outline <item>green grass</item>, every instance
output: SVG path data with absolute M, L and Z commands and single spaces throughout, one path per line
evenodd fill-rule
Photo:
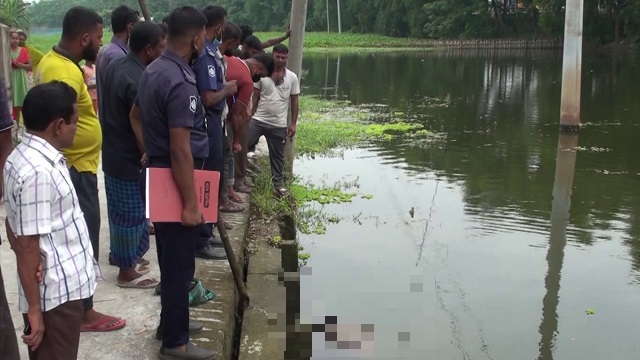
M 420 39 L 396 38 L 373 34 L 358 34 L 346 33 L 340 34 L 334 33 L 312 32 L 305 33 L 305 50 L 318 51 L 352 51 L 362 49 L 381 51 L 395 51 L 401 49 L 408 49 L 425 48 L 424 43 Z M 41 34 L 33 33 L 28 40 L 28 44 L 44 52 L 49 51 L 52 47 L 58 43 L 60 34 Z M 260 32 L 255 34 L 263 41 L 282 36 L 283 32 Z M 103 41 L 105 44 L 111 39 L 112 35 L 109 31 L 105 31 Z M 284 44 L 289 44 L 287 39 Z

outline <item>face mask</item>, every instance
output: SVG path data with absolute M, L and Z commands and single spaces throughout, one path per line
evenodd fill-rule
M 215 47 L 211 50 L 215 51 L 221 43 L 221 41 L 217 38 L 215 39 L 214 39 L 213 43 L 213 47 Z

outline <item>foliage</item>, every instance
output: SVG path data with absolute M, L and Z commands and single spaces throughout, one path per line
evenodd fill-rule
M 302 96 L 300 102 L 301 113 L 297 131 L 296 150 L 297 155 L 314 155 L 319 154 L 328 155 L 340 153 L 341 149 L 353 146 L 364 141 L 389 140 L 398 137 L 410 137 L 416 134 L 423 136 L 428 136 L 432 134 L 420 124 L 403 121 L 395 119 L 404 115 L 401 113 L 397 113 L 375 107 L 359 106 L 352 105 L 347 101 L 329 101 L 309 96 Z
M 23 27 L 29 23 L 30 19 L 27 13 L 28 5 L 22 0 L 0 0 L 0 22 L 10 26 L 17 27 Z
M 340 35 L 333 33 L 332 34 L 308 32 L 305 36 L 305 50 L 327 51 L 346 50 L 352 49 L 353 50 L 368 48 L 384 51 L 394 51 L 400 48 L 409 49 L 424 46 L 419 39 L 397 39 L 380 35 L 372 34 L 344 34 Z M 44 52 L 49 50 L 58 43 L 60 36 L 60 32 L 55 31 L 43 34 L 41 33 L 32 33 L 29 37 L 28 44 Z M 261 39 L 268 39 L 281 36 L 282 32 L 259 32 L 255 34 Z M 103 42 L 106 43 L 111 40 L 112 34 L 107 28 L 104 33 Z

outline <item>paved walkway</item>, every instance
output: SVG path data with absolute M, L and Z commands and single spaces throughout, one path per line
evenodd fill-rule
M 108 264 L 109 242 L 109 232 L 102 171 L 99 178 L 102 225 L 101 229 L 100 264 L 105 280 L 99 283 L 94 297 L 95 309 L 100 312 L 127 318 L 127 325 L 124 329 L 109 333 L 82 333 L 78 359 L 87 360 L 131 360 L 157 359 L 157 354 L 160 344 L 154 337 L 159 318 L 160 298 L 154 295 L 154 290 L 123 289 L 116 286 L 117 268 Z M 232 275 L 227 261 L 208 261 L 197 259 L 196 277 L 202 279 L 205 287 L 214 291 L 217 295 L 214 300 L 197 308 L 191 308 L 191 317 L 205 323 L 205 331 L 191 339 L 200 345 L 214 349 L 223 354 L 217 359 L 230 360 L 235 324 L 235 307 L 236 295 Z M 17 334 L 22 335 L 23 323 L 17 307 L 17 287 L 16 258 L 6 241 L 0 248 L 0 264 L 3 272 L 7 294 Z M 236 227 L 229 232 L 236 255 L 241 261 L 243 257 L 242 244 L 248 228 L 248 213 L 241 213 L 224 218 Z M 146 256 L 151 262 L 151 276 L 159 279 L 159 272 L 154 237 L 152 237 L 150 250 Z M 5 215 L 4 208 L 0 206 L 0 233 L 3 239 L 7 237 L 4 222 Z M 25 346 L 21 344 L 22 359 L 27 359 Z

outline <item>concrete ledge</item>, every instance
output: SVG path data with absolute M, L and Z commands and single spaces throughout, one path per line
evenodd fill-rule
M 249 260 L 247 287 L 251 297 L 251 305 L 245 310 L 240 348 L 240 360 L 277 360 L 284 359 L 284 352 L 286 343 L 285 322 L 285 298 L 286 294 L 285 289 L 278 279 L 278 274 L 280 270 L 281 258 L 280 250 L 272 247 L 263 239 L 258 239 L 257 247 L 259 251 Z
M 155 331 L 159 321 L 160 307 L 160 297 L 154 295 L 154 290 L 122 289 L 115 284 L 118 268 L 108 264 L 109 242 L 109 229 L 102 171 L 98 174 L 102 220 L 100 252 L 100 267 L 105 280 L 99 283 L 94 297 L 95 309 L 100 312 L 121 317 L 127 319 L 127 325 L 124 329 L 108 333 L 81 333 L 78 359 L 87 360 L 155 360 L 161 343 L 155 339 Z M 217 359 L 226 360 L 231 359 L 236 325 L 235 316 L 237 294 L 228 261 L 214 261 L 197 259 L 195 277 L 202 279 L 204 287 L 214 291 L 217 295 L 214 300 L 195 308 L 191 308 L 191 317 L 205 323 L 205 331 L 194 336 L 192 340 L 202 346 L 214 349 L 220 353 Z M 2 267 L 5 286 L 15 328 L 19 339 L 23 329 L 23 321 L 18 309 L 16 258 L 6 241 L 0 248 L 0 263 Z M 228 231 L 236 257 L 242 263 L 244 259 L 244 243 L 248 229 L 248 212 L 237 214 L 224 214 L 223 218 L 234 225 L 234 229 Z M 150 249 L 145 258 L 151 261 L 151 271 L 149 276 L 159 278 L 155 240 L 152 236 Z M 4 240 L 6 232 L 4 225 L 5 211 L 3 207 L 0 211 L 0 234 Z M 20 341 L 21 360 L 28 360 L 26 348 Z

